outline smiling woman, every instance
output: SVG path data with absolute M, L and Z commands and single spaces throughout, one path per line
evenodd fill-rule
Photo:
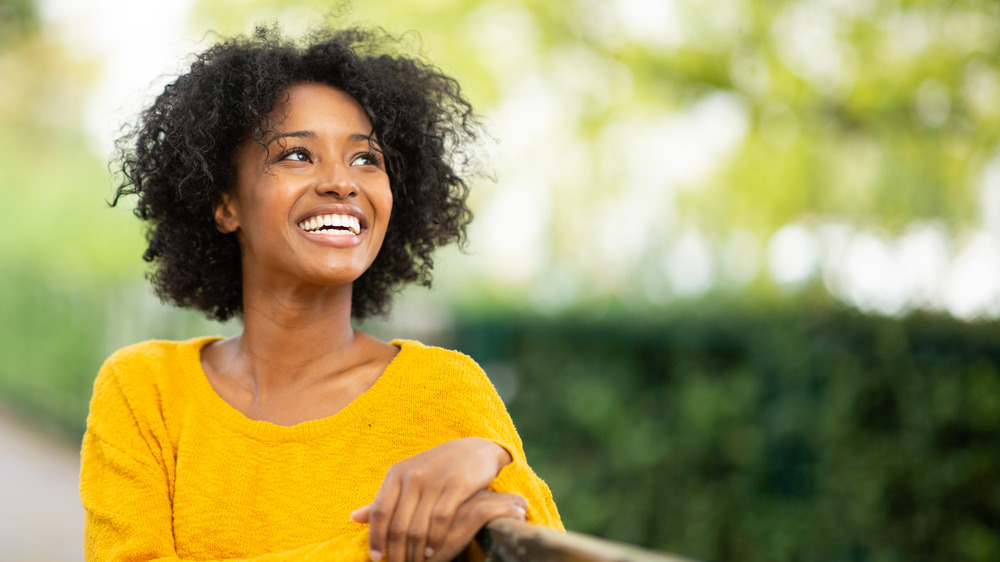
M 136 214 L 150 225 L 145 259 L 154 264 L 153 285 L 163 299 L 219 319 L 241 317 L 243 333 L 226 340 L 210 337 L 180 342 L 147 341 L 120 350 L 107 360 L 97 378 L 82 453 L 81 495 L 86 512 L 87 560 L 449 560 L 457 554 L 486 522 L 501 516 L 562 528 L 548 488 L 528 467 L 519 437 L 499 397 L 481 369 L 465 355 L 400 339 L 387 343 L 353 329 L 351 320 L 387 310 L 392 290 L 411 280 L 429 284 L 433 249 L 461 238 L 469 218 L 464 180 L 455 173 L 449 149 L 475 137 L 474 118 L 455 82 L 414 59 L 376 54 L 386 37 L 353 29 L 316 38 L 304 48 L 281 39 L 274 30 L 261 29 L 253 38 L 227 41 L 202 54 L 188 71 L 165 89 L 124 144 L 123 181 L 117 196 L 138 195 Z

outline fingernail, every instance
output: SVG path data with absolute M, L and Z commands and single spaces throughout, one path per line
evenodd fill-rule
M 515 511 L 518 515 L 520 519 L 525 519 L 526 517 L 526 510 L 518 506 L 518 507 L 515 508 Z
M 383 555 L 381 551 L 375 550 L 371 550 L 370 553 L 370 559 L 374 562 L 379 562 L 382 558 Z
M 426 558 L 430 558 L 434 555 L 435 551 L 434 549 L 430 547 L 426 547 L 425 550 L 425 556 Z

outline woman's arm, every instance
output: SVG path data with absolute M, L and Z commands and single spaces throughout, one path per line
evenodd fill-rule
M 487 488 L 491 491 L 521 495 L 528 501 L 526 521 L 560 530 L 564 528 L 550 490 L 543 480 L 539 478 L 528 464 L 521 439 L 503 402 L 483 370 L 470 358 L 462 356 L 466 364 L 461 377 L 456 377 L 466 389 L 456 392 L 451 408 L 457 420 L 458 430 L 465 435 L 478 436 L 491 441 L 505 449 L 513 460 L 503 467 Z
M 371 524 L 369 540 L 372 560 L 379 561 L 388 552 L 388 561 L 393 562 L 406 559 L 421 562 L 425 557 L 431 558 L 456 531 L 454 524 L 460 505 L 488 487 L 503 467 L 509 464 L 512 459 L 505 449 L 490 441 L 475 436 L 448 441 L 394 465 L 389 470 L 372 504 L 360 508 L 351 515 L 354 520 Z M 526 515 L 524 499 L 518 497 L 517 505 L 513 507 L 520 519 Z
M 357 520 L 371 520 L 370 542 L 373 560 L 387 555 L 388 561 L 435 559 L 432 554 L 451 536 L 451 522 L 459 504 L 483 489 L 524 497 L 527 520 L 562 530 L 562 525 L 549 489 L 528 466 L 520 439 L 503 403 L 481 368 L 467 356 L 437 348 L 423 348 L 427 365 L 436 365 L 430 376 L 410 378 L 414 388 L 405 390 L 425 401 L 419 402 L 425 413 L 433 413 L 434 423 L 425 428 L 430 440 L 439 434 L 438 445 L 392 466 L 372 504 L 354 513 Z M 425 386 L 437 389 L 431 398 L 423 397 Z

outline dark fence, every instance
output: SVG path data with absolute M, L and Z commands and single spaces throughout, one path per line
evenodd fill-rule
M 479 532 L 463 559 L 467 561 L 504 562 L 693 562 L 688 560 L 653 551 L 572 532 L 563 533 L 512 519 L 499 519 L 490 523 Z

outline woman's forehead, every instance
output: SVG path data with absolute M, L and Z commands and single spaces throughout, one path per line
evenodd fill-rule
M 348 130 L 352 133 L 359 132 L 369 134 L 372 129 L 372 123 L 365 111 L 357 100 L 342 90 L 325 84 L 313 82 L 293 84 L 287 89 L 284 101 L 276 110 L 278 114 L 273 127 L 275 133 L 280 134 L 296 130 L 310 130 L 315 131 L 316 127 Z
M 304 142 L 322 139 L 353 143 L 378 144 L 372 123 L 365 111 L 357 100 L 339 88 L 318 82 L 295 83 L 281 94 L 277 105 L 262 125 L 266 128 L 258 137 L 247 138 L 237 150 L 236 158 L 245 157 L 262 158 L 299 138 Z

